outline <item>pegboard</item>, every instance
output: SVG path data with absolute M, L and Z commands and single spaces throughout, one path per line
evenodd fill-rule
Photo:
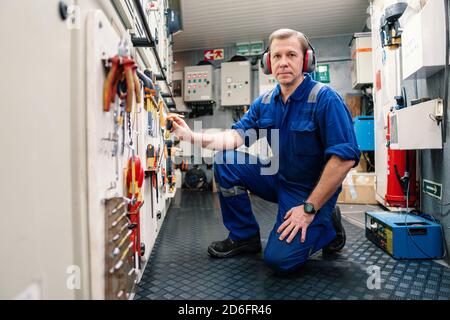
M 115 124 L 115 112 L 120 110 L 118 98 L 117 104 L 112 104 L 109 112 L 103 112 L 103 88 L 107 70 L 104 62 L 118 53 L 118 48 L 122 35 L 118 34 L 102 11 L 94 11 L 88 14 L 87 25 L 86 68 L 87 113 L 88 179 L 88 199 L 91 279 L 92 287 L 92 298 L 101 300 L 104 296 L 104 285 L 105 247 L 104 200 L 117 196 L 126 196 L 126 188 L 124 184 L 125 167 L 128 160 L 132 155 L 132 150 L 129 146 L 131 141 L 135 155 L 139 156 L 144 167 L 146 162 L 146 149 L 148 144 L 155 145 L 162 153 L 164 146 L 163 129 L 159 115 L 154 117 L 153 128 L 154 135 L 149 135 L 149 113 L 144 109 L 142 104 L 134 104 L 132 112 L 125 118 L 122 126 Z M 158 200 L 156 196 L 156 189 L 151 187 L 151 178 L 145 179 L 141 191 L 144 203 L 140 210 L 141 241 L 145 244 L 146 250 L 143 258 L 144 264 L 148 259 L 156 237 L 164 218 L 173 194 L 167 192 L 167 187 L 161 187 L 162 177 L 158 170 Z M 134 49 L 130 49 L 140 69 L 144 69 L 144 62 Z M 167 115 L 167 108 L 160 98 L 160 113 L 164 120 Z M 162 157 L 161 164 L 162 169 L 166 167 L 166 162 Z M 130 44 L 129 35 L 124 35 Z M 131 122 L 131 130 L 127 123 Z M 111 141 L 118 138 L 117 142 Z
M 105 243 L 104 237 L 105 231 L 104 219 L 105 209 L 104 200 L 112 197 L 125 195 L 124 190 L 124 170 L 127 161 L 131 155 L 131 150 L 127 146 L 130 140 L 126 117 L 123 123 L 125 130 L 119 126 L 118 137 L 114 137 L 115 130 L 114 111 L 118 106 L 112 104 L 109 112 L 103 112 L 103 87 L 107 71 L 104 61 L 118 53 L 118 47 L 121 37 L 112 26 L 102 11 L 96 10 L 88 14 L 87 22 L 86 69 L 87 115 L 88 181 L 88 201 L 89 223 L 90 255 L 92 295 L 92 299 L 104 299 Z M 137 122 L 131 133 L 135 147 L 139 146 L 137 133 L 139 129 Z M 131 121 L 138 117 L 140 106 L 134 105 L 132 114 L 130 113 Z M 113 157 L 114 138 L 118 138 L 118 146 L 117 155 Z M 122 153 L 122 139 L 125 139 L 124 146 Z

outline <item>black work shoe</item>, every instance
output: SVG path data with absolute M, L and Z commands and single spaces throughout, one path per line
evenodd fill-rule
M 332 218 L 333 226 L 336 232 L 336 238 L 323 248 L 323 253 L 328 254 L 332 254 L 338 252 L 344 248 L 346 241 L 346 235 L 345 230 L 342 224 L 340 208 L 337 205 L 333 211 L 332 216 Z
M 257 253 L 261 252 L 262 247 L 261 246 L 260 236 L 258 232 L 258 234 L 246 240 L 235 241 L 229 238 L 222 241 L 218 241 L 212 242 L 208 248 L 208 252 L 212 257 L 221 258 L 225 258 L 237 255 L 243 253 Z

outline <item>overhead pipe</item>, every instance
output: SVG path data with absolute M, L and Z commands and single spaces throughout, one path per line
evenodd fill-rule
M 149 47 L 152 49 L 161 73 L 161 80 L 165 82 L 171 98 L 173 105 L 176 105 L 171 88 L 170 87 L 163 67 L 158 53 L 156 48 L 156 44 L 151 32 L 145 16 L 144 10 L 139 0 L 134 0 L 134 4 L 137 9 L 139 17 L 142 22 L 144 26 L 144 31 L 146 35 L 146 39 L 142 38 L 133 38 L 132 41 L 134 46 L 139 47 Z

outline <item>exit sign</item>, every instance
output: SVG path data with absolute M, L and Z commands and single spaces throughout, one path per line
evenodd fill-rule
M 425 193 L 440 200 L 442 199 L 442 184 L 432 181 L 424 179 L 423 180 L 423 189 L 424 193 Z
M 330 83 L 330 77 L 329 68 L 329 64 L 318 64 L 315 71 L 314 75 L 314 79 L 319 82 L 324 83 Z

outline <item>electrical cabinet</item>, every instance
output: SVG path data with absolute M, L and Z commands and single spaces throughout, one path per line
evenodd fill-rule
M 367 33 L 355 33 L 351 43 L 351 54 L 352 60 L 351 67 L 352 85 L 354 89 L 359 89 L 364 85 L 373 83 L 372 58 L 372 43 L 371 32 Z
M 251 104 L 251 65 L 249 61 L 238 61 L 234 62 L 230 62 L 222 63 L 221 68 L 221 106 L 243 106 Z
M 410 17 L 405 23 L 403 27 L 402 40 L 403 79 L 409 79 L 416 74 L 417 78 L 427 78 L 443 68 L 445 65 L 445 17 L 444 0 L 429 0 L 425 5 L 420 12 Z
M 185 67 L 184 72 L 184 100 L 186 103 L 193 102 L 208 102 L 213 100 L 213 78 L 214 78 L 212 65 L 201 65 L 197 66 L 191 66 Z
M 122 58 L 132 61 L 140 71 L 162 72 L 151 49 L 133 47 L 131 33 L 138 37 L 144 37 L 142 18 L 137 9 L 143 1 L 129 0 L 125 1 L 79 0 L 69 7 L 66 17 L 62 1 L 50 0 L 42 2 L 26 0 L 22 1 L 5 1 L 3 25 L 21 24 L 14 35 L 5 27 L 0 29 L 2 38 L 9 43 L 15 43 L 15 50 L 7 52 L 1 68 L 9 74 L 10 86 L 4 98 L 6 117 L 13 120 L 3 124 L 1 137 L 11 136 L 14 131 L 14 139 L 0 139 L 2 149 L 9 150 L 1 174 L 2 180 L 13 182 L 0 190 L 9 200 L 4 208 L 7 212 L 24 211 L 19 215 L 11 215 L 9 224 L 0 226 L 1 234 L 8 240 L 0 244 L 0 251 L 6 262 L 0 265 L 0 299 L 133 299 L 133 288 L 140 279 L 175 190 L 170 184 L 171 170 L 170 152 L 165 155 L 164 146 L 172 138 L 166 127 L 165 120 L 168 110 L 161 93 L 168 90 L 166 82 L 154 80 L 152 91 L 136 90 L 129 109 L 125 99 L 104 100 L 105 81 L 112 68 L 112 59 L 123 52 Z M 153 181 L 147 174 L 140 185 L 133 176 L 131 158 L 139 157 L 141 166 L 146 163 L 146 148 L 150 143 L 161 150 L 156 172 L 158 178 Z M 160 43 L 164 43 L 166 33 L 164 19 L 165 5 L 161 5 L 158 24 L 148 21 L 150 30 L 159 29 Z M 22 85 L 24 73 L 33 84 L 24 94 Z M 138 216 L 132 206 L 137 197 L 140 204 Z M 26 126 L 29 130 L 17 130 L 18 123 Z M 118 48 L 121 42 L 127 43 L 125 51 Z M 18 36 L 29 40 L 20 42 L 13 40 Z M 138 188 L 140 192 L 138 197 L 131 196 Z M 34 37 L 29 37 L 29 30 L 33 30 Z M 47 19 L 44 25 L 41 20 L 44 15 Z M 171 82 L 171 75 L 167 74 L 167 82 Z M 139 265 L 135 254 L 140 253 Z M 143 178 L 142 171 L 137 171 L 139 177 Z M 149 99 L 154 102 L 148 109 Z
M 268 75 L 265 74 L 262 69 L 260 65 L 259 68 L 258 72 L 259 86 L 259 95 L 261 95 L 268 91 L 272 89 L 277 85 L 277 81 L 276 80 L 272 74 Z

